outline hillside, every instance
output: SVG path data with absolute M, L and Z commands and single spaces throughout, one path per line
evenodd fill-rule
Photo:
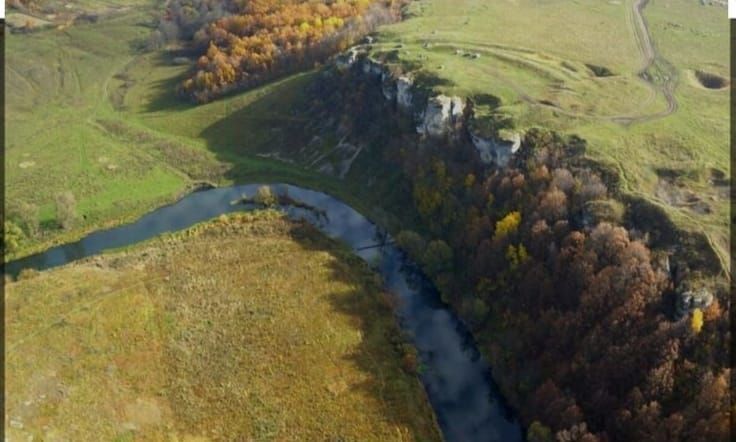
M 217 0 L 185 0 L 163 3 L 147 0 L 120 15 L 60 29 L 9 35 L 6 91 L 8 122 L 6 255 L 18 257 L 140 215 L 197 186 L 276 181 L 301 185 L 335 195 L 388 231 L 433 282 L 447 304 L 467 323 L 503 394 L 534 441 L 728 440 L 733 408 L 728 396 L 733 361 L 729 361 L 731 304 L 729 246 L 730 195 L 728 26 L 722 4 L 692 0 L 493 0 L 415 0 L 404 9 L 402 22 L 383 26 L 331 60 L 287 45 L 308 42 L 318 48 L 323 35 L 289 18 L 282 36 L 274 26 L 297 0 L 252 2 L 274 15 L 244 9 L 208 28 L 209 14 L 220 15 Z M 173 5 L 200 5 L 188 33 L 151 48 L 151 36 L 165 29 Z M 181 88 L 194 75 L 203 79 L 204 104 L 193 104 Z M 264 273 L 281 276 L 257 266 L 236 276 L 246 282 Z M 170 259 L 130 253 L 128 265 Z M 282 46 L 294 49 L 286 58 L 273 57 Z M 234 82 L 227 63 L 243 68 Z M 207 72 L 221 76 L 217 85 L 205 82 Z M 207 55 L 207 40 L 221 48 Z M 179 283 L 173 277 L 156 290 Z M 58 270 L 88 269 L 89 263 Z M 249 31 L 262 32 L 253 44 Z M 193 272 L 185 261 L 174 263 Z
M 204 183 L 220 185 L 252 181 L 283 181 L 327 190 L 368 213 L 375 210 L 374 199 L 390 193 L 393 181 L 378 182 L 381 192 L 315 172 L 301 164 L 285 162 L 271 154 L 275 146 L 285 142 L 302 144 L 310 132 L 301 130 L 309 119 L 297 111 L 308 98 L 306 87 L 313 79 L 313 72 L 299 74 L 198 107 L 179 96 L 176 89 L 192 66 L 177 64 L 177 49 L 146 49 L 163 7 L 158 1 L 117 0 L 110 4 L 122 10 L 120 14 L 56 29 L 7 36 L 5 73 L 6 109 L 6 221 L 6 260 L 22 257 L 61 243 L 70 242 L 91 231 L 131 221 Z M 72 196 L 72 219 L 62 227 L 57 211 L 57 197 L 70 191 Z M 376 215 L 388 221 L 393 217 L 383 212 Z
M 6 434 L 12 440 L 28 438 L 84 440 L 323 440 L 439 440 L 438 431 L 419 380 L 402 369 L 399 333 L 373 273 L 359 260 L 307 226 L 291 223 L 272 212 L 227 217 L 120 251 L 46 272 L 30 272 L 6 286 L 6 368 L 11 375 L 6 380 Z

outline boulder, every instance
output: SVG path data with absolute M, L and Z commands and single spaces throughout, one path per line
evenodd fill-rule
M 402 76 L 398 78 L 396 86 L 396 92 L 397 104 L 400 109 L 405 110 L 411 109 L 412 106 L 413 96 L 411 89 L 413 85 L 413 78 L 406 76 Z
M 701 287 L 696 289 L 689 286 L 677 291 L 676 304 L 676 312 L 681 317 L 688 314 L 697 308 L 703 310 L 709 306 L 713 302 L 714 296 L 708 289 Z

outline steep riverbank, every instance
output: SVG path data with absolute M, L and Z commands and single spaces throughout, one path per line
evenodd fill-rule
M 710 425 L 710 437 L 721 441 L 727 434 L 727 407 L 720 386 L 728 376 L 728 289 L 724 271 L 705 234 L 680 229 L 659 206 L 623 191 L 617 171 L 588 158 L 586 140 L 538 128 L 515 135 L 513 121 L 492 118 L 480 131 L 474 114 L 476 99 L 435 93 L 431 86 L 443 80 L 389 61 L 350 51 L 325 73 L 311 91 L 316 100 L 309 111 L 322 119 L 321 133 L 332 131 L 344 137 L 341 142 L 363 147 L 364 154 L 384 161 L 375 171 L 400 170 L 405 180 L 396 192 L 411 196 L 413 206 L 402 211 L 416 213 L 418 221 L 396 236 L 398 241 L 435 281 L 443 296 L 469 325 L 495 369 L 503 391 L 536 437 L 582 435 L 591 440 L 636 439 L 640 431 L 657 431 L 676 418 L 692 422 L 673 431 L 671 440 L 689 440 L 695 428 Z M 675 387 L 691 381 L 720 391 L 711 406 L 719 411 L 712 415 L 694 406 L 696 392 Z M 653 417 L 642 403 L 667 404 Z M 663 370 L 669 370 L 665 387 L 659 388 L 655 383 Z M 693 366 L 703 375 L 693 381 Z M 692 318 L 705 316 L 705 325 Z M 360 167 L 360 156 L 352 168 Z
M 441 301 L 437 292 L 413 265 L 392 245 L 385 232 L 349 206 L 325 194 L 287 185 L 273 185 L 273 191 L 301 204 L 285 208 L 289 217 L 296 219 L 304 218 L 324 233 L 347 244 L 361 259 L 374 264 L 384 281 L 386 290 L 397 297 L 397 313 L 400 327 L 416 348 L 420 374 L 445 439 L 449 441 L 509 441 L 520 440 L 522 432 L 490 377 L 490 367 L 479 354 L 472 339 L 463 325 Z M 124 247 L 169 231 L 178 230 L 221 214 L 242 210 L 241 206 L 233 203 L 242 199 L 242 195 L 256 195 L 258 184 L 202 191 L 190 195 L 175 204 L 155 211 L 133 224 L 93 234 L 79 242 L 51 249 L 41 255 L 26 258 L 9 264 L 5 270 L 15 274 L 23 268 L 49 268 L 96 254 L 106 249 Z

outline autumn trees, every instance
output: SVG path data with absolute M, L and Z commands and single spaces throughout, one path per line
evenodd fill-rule
M 373 30 L 377 25 L 396 18 L 401 0 L 343 0 L 331 2 L 318 2 L 302 0 L 258 0 L 225 2 L 228 15 L 216 9 L 207 0 L 198 0 L 192 5 L 182 5 L 183 0 L 173 3 L 178 9 L 170 8 L 167 20 L 162 21 L 158 34 L 174 34 L 203 21 L 192 7 L 198 5 L 203 16 L 214 18 L 193 34 L 192 45 L 202 51 L 193 73 L 179 86 L 182 92 L 200 102 L 205 102 L 236 88 L 250 87 L 275 77 L 307 68 L 333 54 L 346 48 L 361 36 Z
M 660 249 L 652 252 L 648 233 L 662 237 L 667 225 L 652 215 L 656 225 L 632 222 L 632 204 L 617 192 L 615 174 L 592 163 L 583 155 L 585 146 L 582 140 L 535 128 L 526 132 L 521 149 L 505 169 L 483 168 L 470 141 L 418 140 L 405 129 L 414 127 L 386 105 L 380 89 L 367 86 L 357 69 L 333 73 L 313 86 L 319 99 L 311 110 L 373 148 L 372 155 L 384 158 L 386 170 L 401 170 L 408 188 L 401 190 L 404 205 L 394 210 L 408 212 L 405 205 L 414 205 L 412 230 L 399 233 L 396 241 L 432 278 L 444 297 L 469 324 L 498 376 L 497 380 L 528 428 L 529 439 L 535 441 L 722 441 L 729 440 L 727 386 L 730 378 L 728 300 L 722 291 L 708 308 L 677 318 L 670 294 L 677 282 L 658 256 L 669 251 Z M 635 207 L 637 218 L 642 220 L 640 206 Z M 699 265 L 689 259 L 683 265 Z

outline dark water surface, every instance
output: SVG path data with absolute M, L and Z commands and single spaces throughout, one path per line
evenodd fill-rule
M 270 187 L 280 195 L 287 191 L 291 198 L 324 212 L 326 216 L 304 209 L 289 207 L 282 208 L 292 219 L 304 218 L 328 236 L 345 242 L 362 258 L 376 265 L 389 290 L 397 294 L 401 300 L 398 315 L 401 327 L 412 339 L 424 369 L 420 376 L 447 441 L 494 441 L 511 442 L 523 440 L 521 427 L 504 402 L 490 375 L 490 367 L 480 355 L 468 331 L 441 300 L 435 288 L 398 249 L 390 244 L 371 248 L 370 246 L 387 242 L 387 234 L 349 206 L 326 194 L 289 185 L 277 184 Z M 260 184 L 253 184 L 207 190 L 193 193 L 174 204 L 153 211 L 132 224 L 93 233 L 78 242 L 64 245 L 6 264 L 6 273 L 15 275 L 24 268 L 47 269 L 99 253 L 104 250 L 130 245 L 164 233 L 183 229 L 221 214 L 243 210 L 243 206 L 230 204 L 244 194 L 253 196 Z

